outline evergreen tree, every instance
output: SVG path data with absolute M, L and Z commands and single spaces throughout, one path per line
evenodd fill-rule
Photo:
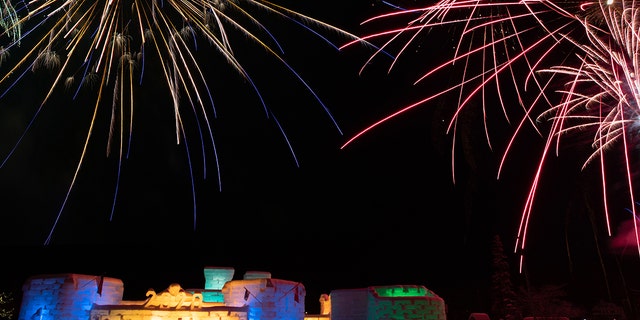
M 526 315 L 530 316 L 545 317 L 557 317 L 584 318 L 586 311 L 582 308 L 567 300 L 566 285 L 555 285 L 547 284 L 540 287 L 533 287 L 526 290 L 522 287 L 521 292 L 521 304 Z M 621 320 L 625 318 L 615 318 Z
M 0 290 L 0 319 L 13 319 L 14 315 L 13 298 L 11 294 L 6 292 L 1 292 Z
M 491 318 L 501 320 L 522 320 L 522 313 L 517 301 L 516 296 L 511 279 L 510 267 L 503 249 L 503 245 L 499 235 L 495 235 L 493 239 L 492 248 L 492 261 L 493 273 L 491 277 L 490 297 L 491 309 Z

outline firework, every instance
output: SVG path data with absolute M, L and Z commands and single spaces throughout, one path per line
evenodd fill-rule
M 426 39 L 440 39 L 453 48 L 452 54 L 440 64 L 428 65 L 424 73 L 416 76 L 416 84 L 432 79 L 444 79 L 455 69 L 461 76 L 443 88 L 433 91 L 420 100 L 402 107 L 356 134 L 344 144 L 343 148 L 369 131 L 412 109 L 427 105 L 445 96 L 450 97 L 456 107 L 447 128 L 447 133 L 453 133 L 454 145 L 461 112 L 475 105 L 482 108 L 486 140 L 490 148 L 495 148 L 489 122 L 496 117 L 489 106 L 498 106 L 498 111 L 514 129 L 505 144 L 497 172 L 498 179 L 511 150 L 528 125 L 545 139 L 522 213 L 515 249 L 523 251 L 540 179 L 550 156 L 557 155 L 562 144 L 570 136 L 586 140 L 590 150 L 581 166 L 595 165 L 600 168 L 606 226 L 611 236 L 607 184 L 612 179 L 624 182 L 629 207 L 636 214 L 632 151 L 636 149 L 640 86 L 638 78 L 640 37 L 640 5 L 635 1 L 597 1 L 589 2 L 526 0 L 519 1 L 497 0 L 441 0 L 434 4 L 416 8 L 398 8 L 364 21 L 363 25 L 376 27 L 378 23 L 384 25 L 361 38 L 377 44 L 381 49 L 367 60 L 367 66 L 385 50 L 396 57 L 390 61 L 389 72 L 417 52 L 427 54 L 432 48 L 424 49 Z M 623 161 L 621 176 L 613 174 L 612 166 L 605 164 L 617 157 Z M 419 63 L 433 62 L 435 58 L 428 56 Z M 398 28 L 388 28 L 391 21 L 397 23 Z M 638 237 L 634 240 L 640 253 Z M 634 219 L 635 235 L 638 227 Z M 352 46 L 357 40 L 343 46 Z
M 133 134 L 138 89 L 144 80 L 146 64 L 152 56 L 155 62 L 151 66 L 160 74 L 168 99 L 165 107 L 173 109 L 176 143 L 187 143 L 185 123 L 187 117 L 196 124 L 203 157 L 205 146 L 212 148 L 217 171 L 218 185 L 221 189 L 220 172 L 212 122 L 217 116 L 210 82 L 211 74 L 204 70 L 202 56 L 196 52 L 199 47 L 206 47 L 241 76 L 260 100 L 267 118 L 273 120 L 283 136 L 297 165 L 297 159 L 283 128 L 260 94 L 259 85 L 255 83 L 236 52 L 252 48 L 258 55 L 270 57 L 278 63 L 309 91 L 341 135 L 341 130 L 329 110 L 306 82 L 284 58 L 284 52 L 276 36 L 271 33 L 272 24 L 280 20 L 310 31 L 328 44 L 335 45 L 314 28 L 352 39 L 357 38 L 347 32 L 269 1 L 255 0 L 110 0 L 99 1 L 77 0 L 64 1 L 50 0 L 19 1 L 1 0 L 0 26 L 2 30 L 0 46 L 0 95 L 5 96 L 30 72 L 52 73 L 52 80 L 36 112 L 13 148 L 9 149 L 0 166 L 4 166 L 18 147 L 41 111 L 58 91 L 70 92 L 74 99 L 85 89 L 92 93 L 93 113 L 71 183 L 45 243 L 49 243 L 74 186 L 91 140 L 99 111 L 107 107 L 111 115 L 107 154 L 117 153 L 119 169 L 110 219 L 113 218 L 122 162 L 128 156 Z M 193 226 L 196 227 L 195 193 L 194 198 Z M 203 164 L 206 179 L 206 163 L 211 161 L 204 159 Z M 188 160 L 192 158 L 186 146 Z M 207 54 L 207 65 L 212 58 Z M 191 173 L 192 189 L 194 177 Z

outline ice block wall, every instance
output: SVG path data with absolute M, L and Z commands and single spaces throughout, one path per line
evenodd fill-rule
M 305 288 L 301 283 L 297 282 L 278 279 L 264 278 L 254 278 L 247 280 L 235 280 L 226 283 L 222 290 L 225 305 L 234 307 L 249 306 L 248 315 L 248 320 L 303 320 L 305 313 L 305 298 L 306 292 Z
M 218 267 L 210 266 L 204 268 L 205 286 L 202 292 L 203 296 L 203 301 L 208 302 L 224 302 L 224 298 L 221 291 L 225 283 L 232 280 L 235 272 L 234 268 L 228 267 Z
M 121 302 L 124 290 L 123 282 L 119 279 L 92 275 L 72 274 L 57 274 L 55 275 L 41 275 L 28 278 L 23 287 L 23 294 L 19 316 L 19 320 L 39 319 L 44 320 L 56 320 L 60 319 L 71 320 L 86 320 L 90 318 L 90 314 L 93 304 L 117 304 Z
M 393 286 L 376 286 L 359 289 L 341 289 L 331 291 L 331 320 L 390 319 L 417 320 L 446 320 L 446 306 L 443 299 L 423 286 L 405 285 L 395 285 Z

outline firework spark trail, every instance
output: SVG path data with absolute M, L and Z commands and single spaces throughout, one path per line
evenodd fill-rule
M 413 85 L 453 68 L 455 64 L 462 63 L 463 69 L 460 79 L 455 84 L 399 109 L 355 134 L 342 145 L 343 149 L 367 132 L 404 113 L 451 92 L 458 91 L 458 101 L 446 133 L 452 133 L 454 146 L 457 119 L 472 99 L 481 101 L 486 138 L 490 148 L 492 138 L 487 120 L 486 108 L 492 98 L 496 98 L 508 123 L 519 108 L 521 117 L 504 149 L 498 169 L 498 179 L 506 160 L 525 124 L 530 124 L 536 132 L 546 138 L 522 213 L 516 244 L 516 252 L 520 252 L 522 258 L 539 183 L 548 156 L 559 155 L 562 137 L 571 134 L 589 137 L 591 152 L 582 165 L 583 169 L 598 158 L 602 179 L 604 214 L 608 232 L 611 236 L 609 205 L 606 184 L 613 178 L 606 175 L 606 155 L 614 150 L 619 151 L 624 161 L 625 176 L 617 180 L 624 181 L 628 190 L 628 205 L 636 216 L 634 182 L 630 151 L 638 144 L 637 130 L 640 111 L 640 81 L 637 76 L 640 70 L 640 4 L 635 1 L 600 1 L 585 2 L 538 0 L 507 1 L 503 0 L 441 0 L 434 4 L 419 8 L 396 10 L 367 19 L 363 24 L 401 20 L 399 28 L 382 25 L 382 30 L 369 33 L 360 37 L 379 45 L 381 49 L 399 48 L 390 64 L 389 72 L 394 67 L 399 58 L 406 54 L 420 36 L 428 38 L 427 32 L 436 29 L 458 27 L 454 53 L 449 60 L 428 69 Z M 489 97 L 485 91 L 491 84 L 496 90 L 495 96 Z M 511 98 L 503 96 L 508 88 L 516 96 Z M 373 53 L 367 60 L 363 69 L 378 55 Z M 355 40 L 345 44 L 343 48 L 356 44 Z M 640 242 L 636 235 L 636 245 L 640 254 Z M 455 171 L 452 158 L 452 172 L 455 182 Z M 634 228 L 637 236 L 638 226 L 634 219 Z
M 284 49 L 261 18 L 268 16 L 295 23 L 336 48 L 318 29 L 349 40 L 358 39 L 354 34 L 268 1 L 260 0 L 111 0 L 35 0 L 31 2 L 2 0 L 0 4 L 0 57 L 4 70 L 0 78 L 0 90 L 5 94 L 12 90 L 28 71 L 51 69 L 55 76 L 48 91 L 23 132 L 0 164 L 0 169 L 6 164 L 54 93 L 59 89 L 75 86 L 74 100 L 80 90 L 92 84 L 97 85 L 93 110 L 81 152 L 70 185 L 45 243 L 49 244 L 76 182 L 90 143 L 98 114 L 105 104 L 103 100 L 111 89 L 111 114 L 107 150 L 108 157 L 112 148 L 118 148 L 117 179 L 110 219 L 113 218 L 123 162 L 129 155 L 133 133 L 136 89 L 142 81 L 147 54 L 154 54 L 159 60 L 158 68 L 168 88 L 175 119 L 176 144 L 185 144 L 189 167 L 193 199 L 193 224 L 196 229 L 195 186 L 191 152 L 188 146 L 187 132 L 183 120 L 187 114 L 194 118 L 201 148 L 204 178 L 208 161 L 205 157 L 205 146 L 210 145 L 214 154 L 219 188 L 221 188 L 220 171 L 212 121 L 217 115 L 209 80 L 194 53 L 198 49 L 198 38 L 202 39 L 245 79 L 261 102 L 267 119 L 272 119 L 283 137 L 297 166 L 298 161 L 285 130 L 261 95 L 259 88 L 234 52 L 233 47 L 239 45 L 233 35 L 242 33 L 242 43 L 250 43 L 278 63 L 304 86 L 326 113 L 338 132 L 343 133 L 328 108 L 304 79 L 283 57 Z M 17 60 L 8 59 L 9 49 L 20 53 Z M 27 49 L 18 48 L 26 39 L 30 45 Z

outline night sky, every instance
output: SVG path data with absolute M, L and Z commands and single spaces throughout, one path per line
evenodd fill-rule
M 185 144 L 176 145 L 174 119 L 163 79 L 150 58 L 137 105 L 130 157 L 123 161 L 114 214 L 110 217 L 118 170 L 117 147 L 108 158 L 105 154 L 110 110 L 107 106 L 98 116 L 85 161 L 48 247 L 43 245 L 62 205 L 83 147 L 93 107 L 88 97 L 72 101 L 68 93 L 60 92 L 48 102 L 15 152 L 0 170 L 3 218 L 0 223 L 0 239 L 6 264 L 17 275 L 3 278 L 0 285 L 19 287 L 29 275 L 44 273 L 97 274 L 124 279 L 125 299 L 142 300 L 148 287 L 161 291 L 174 281 L 188 288 L 202 288 L 204 266 L 236 267 L 236 279 L 248 270 L 269 271 L 276 278 L 303 282 L 307 290 L 307 309 L 314 313 L 319 307 L 318 296 L 333 289 L 399 284 L 425 285 L 463 312 L 487 312 L 486 289 L 490 280 L 490 240 L 495 233 L 501 235 L 516 279 L 522 283 L 580 283 L 575 291 L 600 291 L 603 282 L 592 227 L 602 228 L 598 196 L 598 176 L 591 171 L 579 172 L 581 155 L 573 155 L 570 150 L 549 167 L 530 228 L 527 274 L 517 274 L 518 256 L 511 253 L 522 209 L 543 138 L 525 134 L 499 181 L 496 176 L 498 162 L 509 133 L 509 124 L 496 117 L 491 127 L 497 138 L 493 150 L 486 145 L 480 113 L 470 113 L 460 135 L 464 146 L 457 145 L 455 184 L 451 173 L 451 135 L 445 134 L 453 104 L 444 98 L 386 123 L 342 150 L 340 146 L 362 129 L 400 107 L 423 97 L 423 91 L 450 81 L 411 86 L 423 67 L 424 59 L 408 58 L 387 75 L 390 59 L 376 59 L 360 76 L 358 72 L 372 51 L 358 45 L 339 52 L 296 25 L 282 21 L 285 26 L 277 27 L 287 60 L 312 87 L 336 119 L 342 135 L 315 99 L 290 73 L 254 47 L 237 49 L 265 100 L 286 130 L 299 162 L 298 168 L 273 120 L 268 119 L 252 89 L 202 43 L 198 58 L 209 72 L 218 116 L 213 122 L 223 190 L 218 189 L 216 166 L 210 143 L 206 147 L 204 164 L 195 127 L 187 125 L 194 176 L 196 218 Z M 27 75 L 25 81 L 0 102 L 0 155 L 7 155 L 30 120 L 49 84 L 47 73 Z M 355 33 L 364 32 L 359 23 L 375 13 L 390 10 L 379 2 L 357 1 L 331 6 L 324 1 L 308 1 L 304 7 L 288 6 Z M 624 254 L 622 270 L 635 264 Z M 566 243 L 573 247 L 571 263 Z M 332 37 L 339 46 L 344 39 Z

